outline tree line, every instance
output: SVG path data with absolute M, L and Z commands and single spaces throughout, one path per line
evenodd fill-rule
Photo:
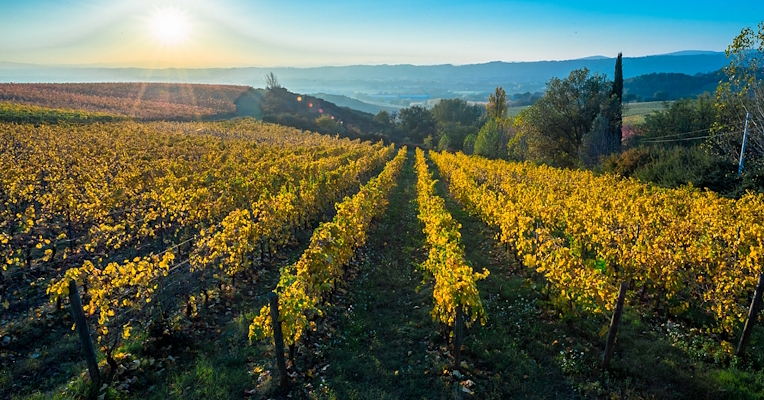
M 726 51 L 730 64 L 722 70 L 715 92 L 665 103 L 662 110 L 648 114 L 642 122 L 624 124 L 624 84 L 621 53 L 616 59 L 613 80 L 585 68 L 572 71 L 566 78 L 550 78 L 541 97 L 514 117 L 507 116 L 507 97 L 504 89 L 498 86 L 486 105 L 471 104 L 459 99 L 443 100 L 430 110 L 417 106 L 403 109 L 396 116 L 381 111 L 375 119 L 386 123 L 397 140 L 439 150 L 460 151 L 489 158 L 536 163 L 565 168 L 583 168 L 635 177 L 667 187 L 675 187 L 689 183 L 735 197 L 749 190 L 764 192 L 764 65 L 764 21 L 756 31 L 750 28 L 743 29 Z M 737 170 L 742 144 L 746 115 L 749 115 L 745 168 L 740 175 Z

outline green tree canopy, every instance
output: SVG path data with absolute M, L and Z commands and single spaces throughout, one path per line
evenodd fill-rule
M 650 140 L 660 139 L 667 136 L 674 138 L 689 139 L 682 142 L 676 142 L 677 145 L 693 146 L 701 143 L 697 140 L 688 140 L 697 137 L 709 136 L 709 132 L 717 118 L 717 110 L 715 106 L 715 100 L 708 94 L 697 96 L 697 99 L 682 99 L 669 103 L 664 103 L 664 110 L 652 112 L 645 116 L 645 122 L 639 127 L 643 138 Z
M 416 143 L 422 143 L 425 138 L 429 136 L 437 136 L 437 126 L 436 121 L 430 111 L 424 107 L 420 106 L 412 106 L 412 107 L 401 109 L 399 115 L 401 123 L 401 127 L 412 141 Z
M 476 143 L 477 135 L 475 134 L 471 134 L 467 136 L 466 136 L 463 143 L 463 152 L 468 155 L 470 155 L 474 153 L 475 141 Z
M 491 118 L 480 130 L 475 141 L 474 148 L 474 154 L 495 159 L 502 158 L 506 158 L 507 154 L 507 146 L 509 125 L 509 121 L 502 119 Z
M 442 99 L 432 109 L 432 113 L 438 124 L 439 128 L 447 124 L 459 124 L 463 126 L 474 126 L 479 127 L 483 117 L 484 111 L 482 107 L 477 105 L 472 105 L 461 99 Z
M 500 119 L 506 119 L 508 110 L 507 107 L 506 93 L 502 87 L 497 87 L 494 94 L 489 95 L 489 101 L 486 107 L 488 116 L 489 118 Z
M 441 138 L 438 143 L 438 148 L 436 148 L 440 151 L 448 151 L 450 148 L 450 140 L 448 136 L 449 135 L 442 135 Z
M 584 137 L 591 129 L 595 119 L 610 96 L 612 86 L 603 75 L 597 73 L 591 74 L 587 68 L 572 71 L 566 79 L 552 78 L 547 84 L 547 90 L 543 97 L 525 111 L 519 123 L 523 135 L 527 141 L 529 158 L 555 166 L 572 167 L 578 164 L 581 144 Z
M 462 150 L 462 146 L 465 139 L 468 135 L 476 135 L 479 131 L 479 127 L 473 126 L 466 126 L 453 122 L 438 126 L 441 137 L 445 136 L 449 138 L 449 150 L 457 151 Z
M 385 126 L 387 126 L 391 125 L 391 117 L 389 113 L 385 110 L 381 110 L 375 115 L 373 119 L 377 122 Z

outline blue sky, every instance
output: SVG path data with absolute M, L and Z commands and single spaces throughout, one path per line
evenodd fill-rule
M 166 1 L 131 0 L 93 1 L 82 0 L 56 1 L 39 0 L 11 1 L 0 0 L 0 61 L 47 64 L 95 64 L 111 66 L 173 67 L 302 66 L 367 64 L 467 64 L 499 60 L 504 61 L 558 60 L 600 55 L 614 56 L 621 50 L 625 56 L 640 56 L 686 50 L 724 50 L 743 27 L 754 27 L 764 19 L 764 2 L 747 0 L 731 2 L 665 1 L 616 2 L 610 1 L 418 1 L 322 1 L 288 0 L 274 1 L 214 0 Z M 169 13 L 182 21 L 182 40 L 169 43 L 157 33 L 156 26 L 177 23 L 162 17 Z

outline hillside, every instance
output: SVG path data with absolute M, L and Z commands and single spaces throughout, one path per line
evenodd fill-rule
M 375 139 L 381 139 L 373 134 L 385 128 L 373 120 L 373 114 L 346 107 L 341 107 L 333 103 L 316 97 L 294 93 L 284 88 L 276 88 L 263 91 L 262 99 L 260 103 L 264 121 L 322 133 L 335 134 L 354 138 Z
M 716 89 L 720 80 L 724 78 L 724 73 L 720 70 L 707 73 L 691 75 L 678 73 L 652 73 L 629 78 L 624 80 L 624 94 L 627 99 L 642 101 L 654 101 L 673 100 L 686 97 L 693 97 L 706 92 L 713 93 Z
M 84 112 L 94 113 L 89 122 L 105 118 L 100 114 L 111 115 L 113 119 L 122 116 L 137 118 L 145 121 L 156 120 L 180 121 L 222 119 L 237 117 L 250 117 L 291 127 L 322 133 L 376 140 L 381 138 L 373 134 L 385 128 L 373 120 L 374 114 L 347 107 L 343 107 L 317 97 L 293 93 L 281 88 L 271 90 L 257 89 L 241 86 L 153 83 L 89 83 L 85 84 L 0 84 L 0 102 L 6 103 L 5 121 L 21 120 L 51 123 L 73 121 L 84 122 L 89 120 Z M 364 103 L 348 99 L 347 103 L 356 105 Z M 81 110 L 79 114 L 72 114 L 71 109 Z
M 53 108 L 74 108 L 85 111 L 110 113 L 147 120 L 195 120 L 206 118 L 232 116 L 236 113 L 235 101 L 249 88 L 241 86 L 154 83 L 99 83 L 35 84 L 12 84 L 0 84 L 0 101 Z

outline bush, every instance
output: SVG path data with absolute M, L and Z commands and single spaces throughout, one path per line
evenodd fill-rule
M 664 187 L 676 187 L 690 183 L 697 187 L 707 188 L 720 193 L 729 193 L 734 190 L 738 183 L 736 174 L 737 170 L 736 165 L 720 157 L 711 155 L 699 148 L 674 147 L 669 149 L 661 149 L 651 154 L 651 163 L 635 171 L 634 176 L 643 181 L 653 182 Z
M 449 149 L 450 144 L 450 140 L 448 136 L 444 134 L 445 135 L 442 135 L 438 143 L 438 150 L 441 151 L 448 151 Z
M 341 125 L 337 124 L 333 118 L 326 115 L 322 115 L 322 116 L 316 119 L 315 122 L 318 127 L 320 133 L 332 134 L 336 134 L 343 133 L 345 130 Z
M 617 155 L 613 155 L 604 161 L 602 167 L 604 171 L 638 179 L 644 182 L 651 182 L 665 188 L 674 188 L 691 183 L 694 187 L 705 188 L 727 196 L 733 196 L 741 191 L 741 181 L 737 176 L 737 168 L 736 164 L 717 156 L 708 153 L 700 147 L 686 147 L 677 146 L 669 148 L 634 148 Z M 755 187 L 755 178 L 751 177 L 749 186 Z
M 474 153 L 474 149 L 476 140 L 477 139 L 477 135 L 473 134 L 469 134 L 464 140 L 463 147 L 463 152 L 468 155 L 470 155 Z
M 428 150 L 433 149 L 434 145 L 434 140 L 432 136 L 433 135 L 428 135 L 423 141 L 423 147 Z
M 632 176 L 636 170 L 647 165 L 650 161 L 650 152 L 645 148 L 633 148 L 618 154 L 614 154 L 603 160 L 602 168 L 607 172 L 627 177 Z
M 298 114 L 282 113 L 274 115 L 266 115 L 263 117 L 263 121 L 296 128 L 301 130 L 318 131 L 318 127 L 315 122 L 315 120 L 311 120 Z

